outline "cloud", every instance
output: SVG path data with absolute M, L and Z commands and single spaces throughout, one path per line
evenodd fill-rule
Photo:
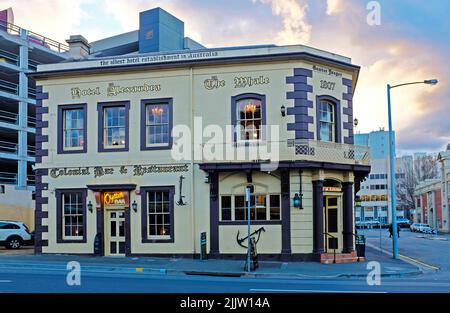
M 343 1 L 341 0 L 327 0 L 327 9 L 326 14 L 329 15 L 333 15 L 339 13 L 341 13 L 343 9 Z
M 13 8 L 15 19 L 14 24 L 44 36 L 60 42 L 65 43 L 65 39 L 68 39 L 70 34 L 74 34 L 75 30 L 79 27 L 82 19 L 88 15 L 82 8 L 82 4 L 92 3 L 93 0 L 65 1 L 57 0 L 0 0 L 0 8 L 5 9 L 9 7 Z
M 308 5 L 296 0 L 258 0 L 262 3 L 267 4 L 271 4 L 273 14 L 282 18 L 283 28 L 278 33 L 275 42 L 280 45 L 295 44 L 307 44 L 310 39 L 312 26 L 307 21 L 307 15 Z M 252 0 L 253 4 L 257 1 Z

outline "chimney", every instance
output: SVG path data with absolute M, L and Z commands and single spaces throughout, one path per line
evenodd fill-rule
M 73 58 L 78 60 L 81 59 L 86 58 L 90 53 L 90 45 L 87 40 L 87 39 L 80 35 L 72 35 L 71 34 L 70 39 L 66 40 L 66 41 L 69 46 L 69 55 Z

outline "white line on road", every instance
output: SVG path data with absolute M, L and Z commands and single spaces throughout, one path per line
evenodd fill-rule
M 337 290 L 301 290 L 297 289 L 293 290 L 289 289 L 250 289 L 250 291 L 257 292 L 283 292 L 285 293 L 290 292 L 295 293 L 293 292 L 313 293 L 386 293 L 388 292 L 383 292 L 363 291 L 353 291 L 341 290 L 343 291 Z
M 0 283 L 10 283 L 13 281 L 9 280 L 0 280 Z

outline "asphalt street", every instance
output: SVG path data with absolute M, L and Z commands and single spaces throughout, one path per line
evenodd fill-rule
M 80 285 L 71 285 L 67 283 L 67 277 L 68 271 L 62 261 L 60 267 L 43 269 L 19 266 L 0 267 L 0 292 L 10 293 L 15 292 L 88 292 L 113 292 L 135 293 L 139 292 L 166 293 L 174 292 L 181 293 L 259 293 L 263 292 L 275 293 L 279 292 L 306 293 L 310 292 L 327 293 L 343 292 L 348 293 L 393 293 L 402 292 L 423 293 L 450 292 L 450 240 L 448 235 L 431 238 L 421 238 L 420 234 L 403 231 L 400 236 L 400 253 L 406 257 L 429 267 L 423 274 L 414 276 L 394 277 L 380 277 L 379 285 L 370 285 L 365 277 L 351 278 L 342 277 L 334 278 L 297 279 L 256 277 L 233 277 L 201 276 L 181 274 L 132 272 L 128 273 L 114 273 L 102 271 L 81 271 Z M 367 230 L 359 232 L 366 235 L 368 244 L 380 247 L 389 253 L 391 246 L 391 240 L 386 230 Z
M 166 275 L 117 274 L 97 273 L 81 274 L 80 286 L 69 286 L 66 281 L 66 273 L 58 272 L 41 271 L 38 273 L 31 271 L 24 272 L 2 271 L 0 275 L 0 292 L 70 292 L 111 292 L 136 293 L 140 292 L 165 293 L 171 292 L 184 293 L 208 293 L 212 292 L 223 293 L 251 293 L 268 292 L 272 293 L 283 292 L 302 293 L 311 292 L 332 293 L 336 292 L 353 293 L 366 292 L 370 293 L 415 292 L 419 293 L 450 292 L 450 281 L 444 282 L 438 282 L 434 280 L 415 277 L 411 278 L 381 278 L 380 286 L 369 286 L 365 278 L 353 279 L 331 279 L 315 280 L 246 278 L 214 277 L 179 275 L 170 276 Z

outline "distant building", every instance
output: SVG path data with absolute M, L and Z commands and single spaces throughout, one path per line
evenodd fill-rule
M 441 183 L 440 179 L 431 179 L 426 181 L 421 182 L 415 189 L 416 203 L 416 209 L 414 218 L 414 222 L 423 223 L 427 223 L 433 228 L 437 229 L 442 230 L 443 224 L 442 206 L 441 189 Z
M 446 232 L 450 232 L 450 144 L 448 144 L 446 151 L 441 152 L 438 156 L 438 159 L 440 167 L 440 175 L 442 190 L 442 202 L 443 224 L 442 231 Z
M 382 223 L 389 223 L 392 221 L 391 214 L 389 167 L 389 131 L 380 130 L 367 133 L 361 134 L 355 134 L 355 144 L 370 147 L 371 155 L 371 172 L 367 178 L 361 183 L 361 188 L 357 195 L 361 197 L 361 207 L 356 209 L 356 221 L 378 220 Z M 411 157 L 397 158 L 395 163 L 396 167 L 396 178 L 398 183 L 405 178 L 405 174 L 403 170 L 404 163 Z M 397 217 L 409 217 L 405 206 L 401 201 L 397 201 Z

